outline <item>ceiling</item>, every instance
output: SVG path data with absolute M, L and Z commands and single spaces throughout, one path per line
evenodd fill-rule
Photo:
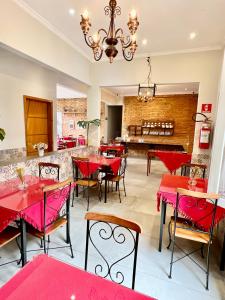
M 180 94 L 191 94 L 193 93 L 197 94 L 199 89 L 199 83 L 180 83 L 178 84 L 157 84 L 156 96 L 157 95 Z M 107 86 L 109 87 L 103 87 L 117 95 L 122 97 L 125 96 L 137 96 L 138 88 L 138 86 L 115 86 L 111 87 Z
M 224 47 L 225 37 L 225 20 L 224 16 L 225 8 L 225 0 L 121 0 L 117 0 L 118 4 L 122 10 L 121 16 L 117 16 L 116 23 L 117 27 L 127 28 L 128 15 L 132 8 L 137 10 L 140 25 L 137 33 L 138 45 L 136 56 L 142 56 L 158 54 L 206 50 L 220 48 Z M 82 32 L 80 28 L 80 15 L 86 8 L 89 12 L 92 25 L 92 29 L 91 33 L 95 33 L 100 28 L 108 28 L 109 21 L 108 17 L 104 15 L 104 6 L 108 5 L 108 0 L 14 0 L 31 14 L 43 23 L 50 29 L 59 35 L 87 57 L 92 60 L 92 51 L 85 43 Z M 191 32 L 196 32 L 196 38 L 190 40 L 189 36 Z M 76 11 L 72 17 L 68 11 L 72 8 Z M 142 39 L 147 39 L 147 45 L 142 45 Z

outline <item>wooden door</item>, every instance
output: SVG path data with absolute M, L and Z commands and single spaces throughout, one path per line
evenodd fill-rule
M 27 155 L 33 155 L 37 153 L 37 150 L 33 149 L 33 145 L 42 142 L 48 144 L 48 149 L 45 151 L 52 151 L 53 147 L 53 112 L 52 101 L 26 96 L 24 96 L 24 103 L 25 123 L 26 143 Z

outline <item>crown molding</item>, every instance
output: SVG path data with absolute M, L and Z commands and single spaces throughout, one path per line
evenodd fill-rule
M 48 29 L 52 32 L 69 45 L 80 54 L 91 62 L 93 62 L 93 59 L 92 59 L 82 50 L 77 46 L 68 38 L 59 30 L 53 25 L 29 6 L 29 5 L 22 0 L 13 0 L 15 3 L 30 15 L 38 21 Z
M 206 47 L 196 48 L 186 49 L 174 51 L 169 51 L 153 52 L 139 53 L 134 56 L 134 60 L 137 58 L 145 58 L 149 56 L 153 57 L 156 56 L 164 56 L 181 54 L 185 54 L 194 53 L 211 51 L 222 50 L 224 49 L 224 46 L 220 45 L 215 45 L 217 46 L 210 47 Z M 119 55 L 113 60 L 117 61 L 124 60 L 123 56 Z M 101 59 L 101 62 L 105 62 L 109 60 L 107 59 L 109 58 L 105 57 Z M 96 61 L 93 62 L 97 63 Z

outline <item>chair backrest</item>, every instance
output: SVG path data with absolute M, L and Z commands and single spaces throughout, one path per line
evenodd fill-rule
M 122 175 L 125 176 L 125 174 L 127 166 L 127 161 L 128 155 L 127 153 L 122 155 L 121 156 L 121 163 L 119 171 L 119 175 L 122 176 Z
M 119 155 L 120 153 L 121 152 L 117 149 L 109 148 L 111 149 L 109 149 L 105 152 L 107 152 L 107 155 L 112 155 L 116 157 L 121 155 Z
M 44 201 L 43 222 L 43 231 L 45 232 L 46 228 L 53 223 L 60 217 L 65 217 L 69 220 L 70 205 L 70 201 L 71 185 L 73 181 L 72 179 L 68 179 L 64 181 L 63 182 L 48 186 L 47 186 L 43 188 L 44 196 Z M 64 208 L 64 204 L 66 204 L 66 208 Z
M 141 229 L 139 225 L 131 221 L 126 220 L 112 215 L 96 213 L 88 212 L 90 213 L 86 213 L 85 218 L 87 221 L 86 246 L 85 257 L 85 270 L 87 270 L 88 257 L 89 245 L 89 241 L 103 261 L 103 265 L 97 263 L 95 266 L 95 274 L 105 278 L 109 278 L 113 281 L 120 284 L 124 283 L 124 274 L 120 271 L 115 271 L 121 261 L 132 255 L 133 255 L 133 261 L 132 284 L 132 289 L 134 289 L 135 283 L 137 256 L 139 236 Z M 108 241 L 113 242 L 119 246 L 123 245 L 126 241 L 132 243 L 132 249 L 128 253 L 118 260 L 113 262 L 106 259 L 103 254 L 99 249 L 95 243 L 95 236 L 103 242 Z
M 181 169 L 181 176 L 187 176 L 199 178 L 205 178 L 207 167 L 206 165 L 202 164 L 184 163 L 186 164 L 182 164 Z
M 192 230 L 194 228 L 202 232 L 207 232 L 210 234 L 210 238 L 212 238 L 213 228 L 215 224 L 218 200 L 220 197 L 219 195 L 212 193 L 205 193 L 178 188 L 177 191 L 176 205 L 174 213 L 175 215 L 175 229 L 176 227 L 177 215 L 179 213 L 183 214 L 188 221 L 189 226 L 189 230 Z
M 49 178 L 54 179 L 59 181 L 59 177 L 60 165 L 58 164 L 44 162 L 40 162 L 38 165 L 39 171 L 39 177 L 42 178 Z

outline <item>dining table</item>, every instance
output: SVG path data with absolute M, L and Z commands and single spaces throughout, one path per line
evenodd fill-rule
M 114 175 L 116 176 L 118 173 L 120 166 L 121 162 L 121 158 L 119 157 L 108 157 L 101 155 L 95 154 L 91 154 L 84 157 L 88 159 L 88 166 L 86 161 L 81 161 L 77 162 L 75 170 L 75 177 L 78 178 L 78 167 L 77 167 L 79 164 L 79 169 L 83 176 L 86 177 L 90 177 L 98 170 L 100 170 L 105 173 L 110 172 Z M 107 200 L 107 185 L 108 183 L 106 175 L 105 177 L 105 186 L 104 201 L 106 204 Z M 78 188 L 77 184 L 75 188 L 76 190 L 76 197 L 78 197 Z
M 35 176 L 27 175 L 24 178 L 24 185 L 21 185 L 21 182 L 19 178 L 14 178 L 0 183 L 0 232 L 4 230 L 10 223 L 14 221 L 19 220 L 20 227 L 21 233 L 21 253 L 22 267 L 27 263 L 27 252 L 26 229 L 26 223 L 32 223 L 35 221 L 33 215 L 37 218 L 39 218 L 40 206 L 43 202 L 44 196 L 43 189 L 44 187 L 55 183 L 56 181 L 52 179 L 43 179 Z
M 0 290 L 0 300 L 22 300 L 26 299 L 39 300 L 149 300 L 153 298 L 103 278 L 87 272 L 76 267 L 63 262 L 44 254 L 40 254 L 32 259 L 29 263 L 8 281 Z
M 178 151 L 174 151 L 154 150 L 148 150 L 147 155 L 147 177 L 150 173 L 151 169 L 151 161 L 153 157 L 155 157 L 159 158 L 159 160 L 163 162 L 163 163 L 167 169 L 171 174 L 175 174 L 177 169 L 178 169 L 183 165 L 181 164 L 189 163 L 191 160 L 192 156 L 191 154 Z
M 168 203 L 174 210 L 176 206 L 177 188 L 181 188 L 198 192 L 206 193 L 208 186 L 208 180 L 201 178 L 195 178 L 195 185 L 192 185 L 190 177 L 175 175 L 167 174 L 163 174 L 160 185 L 157 194 L 157 210 L 160 211 L 161 206 L 160 226 L 159 241 L 159 245 L 158 249 L 160 253 L 162 249 L 163 229 L 163 225 L 165 224 L 167 207 Z M 188 219 L 201 229 L 207 231 L 211 223 L 210 213 L 208 214 L 208 218 L 199 218 L 199 214 L 200 212 L 190 206 L 186 205 L 182 205 L 181 201 L 180 201 L 178 210 L 181 215 Z M 215 218 L 215 227 L 222 220 L 225 218 L 225 210 L 222 206 L 217 206 Z M 224 261 L 225 257 L 225 247 L 223 247 L 221 254 L 221 261 Z M 184 197 L 184 201 L 188 202 L 188 199 Z

